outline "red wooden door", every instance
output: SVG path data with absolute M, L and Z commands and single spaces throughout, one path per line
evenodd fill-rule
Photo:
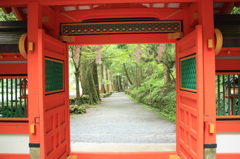
M 195 30 L 178 41 L 176 46 L 176 50 L 177 80 L 177 115 L 177 152 L 179 156 L 183 159 L 203 159 L 203 70 L 202 37 L 202 26 L 197 26 Z
M 42 56 L 38 58 L 41 65 L 42 72 L 41 85 L 39 92 L 41 92 L 40 107 L 40 146 L 41 158 L 48 159 L 65 159 L 69 154 L 70 150 L 70 146 L 69 109 L 69 102 L 68 79 L 68 62 L 67 45 L 42 32 L 42 30 L 39 30 L 39 34 L 43 34 L 40 37 L 42 36 Z

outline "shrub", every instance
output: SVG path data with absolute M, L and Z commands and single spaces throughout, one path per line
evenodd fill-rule
M 176 98 L 175 87 L 175 83 L 172 83 L 162 87 L 156 87 L 144 89 L 132 90 L 126 90 L 125 93 L 129 95 L 133 98 L 139 102 L 152 107 L 159 109 L 161 116 L 171 121 L 176 122 Z
M 89 102 L 89 96 L 87 95 L 83 95 L 85 96 L 82 96 L 80 101 L 81 103 L 81 105 L 88 104 Z M 72 98 L 70 99 L 69 100 L 69 104 L 71 105 L 75 105 L 76 104 L 75 100 L 76 102 L 76 98 Z
M 83 105 L 79 106 L 75 105 L 70 105 L 70 113 L 75 114 L 81 114 L 86 113 L 86 107 Z
M 13 106 L 15 107 L 7 106 L 9 107 L 4 106 L 4 111 L 3 111 L 1 106 L 0 108 L 0 113 L 3 117 L 3 114 L 6 118 L 6 116 L 11 117 L 11 116 L 14 117 L 22 117 L 24 116 L 25 108 L 22 106 L 18 105 L 17 107 Z
M 101 95 L 100 94 L 101 98 L 105 98 L 110 96 L 111 94 L 112 96 L 112 92 L 108 93 L 102 94 Z

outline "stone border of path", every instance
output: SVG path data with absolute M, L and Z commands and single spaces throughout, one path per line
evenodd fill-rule
M 100 144 L 96 143 L 73 143 L 72 141 L 71 146 L 71 151 L 74 152 L 152 152 L 171 151 L 176 151 L 176 145 L 175 143 L 157 144 L 133 144 L 107 143 Z

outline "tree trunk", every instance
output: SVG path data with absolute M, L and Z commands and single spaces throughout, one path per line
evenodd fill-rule
M 121 76 L 118 76 L 118 80 L 119 88 L 120 91 L 123 91 L 122 83 L 122 79 Z
M 168 67 L 165 63 L 163 63 L 164 71 L 164 85 L 165 85 L 171 82 L 170 71 Z
M 132 82 L 128 74 L 128 71 L 127 71 L 125 63 L 123 63 L 124 70 L 129 83 L 132 85 Z
M 114 92 L 116 92 L 116 84 L 114 76 L 112 76 L 113 89 Z
M 113 87 L 112 76 L 110 71 L 108 71 L 108 75 L 110 83 L 109 86 L 109 91 L 112 92 L 113 91 Z
M 93 105 L 91 104 L 95 104 L 99 102 L 99 97 L 98 97 L 94 81 L 93 74 L 93 69 L 91 68 L 95 67 L 93 65 L 93 61 L 92 63 L 87 65 L 86 63 L 81 65 L 81 71 L 83 75 L 82 75 L 83 77 L 81 83 L 82 81 L 82 84 L 83 94 L 88 96 L 89 98 L 88 104 Z
M 126 88 L 127 89 L 128 84 L 128 80 L 125 78 L 123 78 L 123 88 L 124 92 Z
M 88 75 L 89 87 L 90 87 L 89 92 L 90 90 L 89 95 L 90 95 L 92 99 L 92 103 L 90 104 L 96 104 L 98 103 L 100 99 L 97 93 L 94 81 L 93 72 L 93 71 L 91 68 L 89 72 L 88 71 Z M 93 66 L 95 62 L 92 62 L 92 68 L 95 67 Z
M 136 62 L 136 78 L 135 76 L 136 80 L 136 88 L 138 89 L 140 85 L 139 77 L 139 73 L 138 64 Z
M 74 73 L 75 77 L 76 94 L 75 103 L 77 105 L 81 105 L 81 101 L 80 88 L 80 79 L 81 81 L 80 77 L 81 79 L 80 72 L 81 74 L 80 69 L 81 53 L 81 51 L 80 49 L 79 55 L 80 57 L 78 63 L 75 62 L 74 57 L 74 51 L 75 47 L 74 46 L 70 46 L 69 48 L 71 56 L 71 57 L 75 71 Z
M 106 64 L 105 67 L 104 71 L 105 69 L 104 73 L 105 71 L 105 80 L 109 81 L 108 80 L 108 70 Z M 109 84 L 107 83 L 105 84 L 106 88 L 107 89 L 105 89 L 108 94 L 109 92 Z
M 119 90 L 119 87 L 118 76 L 115 76 L 115 82 L 116 92 L 120 91 Z
M 87 95 L 88 95 L 89 90 L 87 89 L 89 89 L 87 81 L 87 75 L 88 71 L 89 67 L 88 69 L 84 64 L 81 64 L 81 72 L 80 70 L 81 74 L 81 78 L 82 92 L 82 96 Z
M 105 93 L 105 90 L 103 81 L 104 77 L 104 73 L 103 64 L 101 64 L 100 67 L 100 78 L 101 88 L 101 92 L 104 93 Z
M 98 76 L 97 65 L 94 61 L 92 65 L 93 65 L 93 70 L 92 74 L 93 72 L 93 77 L 96 91 L 97 92 L 97 96 L 99 99 L 100 101 L 99 87 Z
M 141 63 L 140 66 L 140 84 L 144 78 L 143 75 L 143 69 Z
M 75 74 L 76 90 L 76 96 L 75 101 L 76 105 L 79 105 L 77 106 L 81 105 L 81 101 L 80 90 L 80 72 L 78 71 L 76 71 Z

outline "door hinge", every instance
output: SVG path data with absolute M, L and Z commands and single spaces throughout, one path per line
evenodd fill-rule
M 40 124 L 40 118 L 38 117 L 34 117 L 34 124 Z
M 181 157 L 177 155 L 171 155 L 170 154 L 169 159 L 181 159 Z

